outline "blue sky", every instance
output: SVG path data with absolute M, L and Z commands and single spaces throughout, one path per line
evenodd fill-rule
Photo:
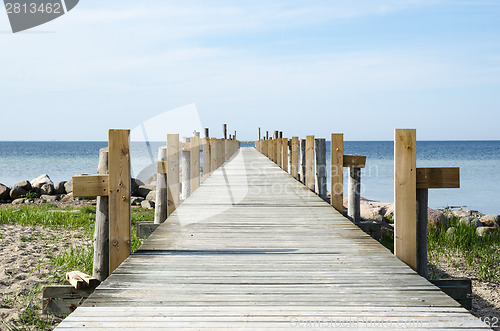
M 346 140 L 392 140 L 394 128 L 416 128 L 418 140 L 500 140 L 500 1 L 421 0 L 237 1 L 111 1 L 82 0 L 76 8 L 61 18 L 22 33 L 11 34 L 6 12 L 0 12 L 0 69 L 0 107 L 2 114 L 1 140 L 106 140 L 108 128 L 133 128 L 153 117 L 175 108 L 195 103 L 202 126 L 210 127 L 215 135 L 220 135 L 222 122 L 227 122 L 231 130 L 238 130 L 240 139 L 255 139 L 259 125 L 264 130 L 283 130 L 286 136 L 311 134 L 327 138 L 331 132 L 343 132 Z

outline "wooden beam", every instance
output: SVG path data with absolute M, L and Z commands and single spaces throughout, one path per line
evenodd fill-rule
M 311 191 L 315 192 L 315 176 L 314 167 L 315 159 L 314 161 L 315 151 L 315 140 L 314 135 L 306 136 L 306 167 L 305 180 L 305 184 Z
M 109 130 L 109 229 L 109 236 L 110 274 L 131 254 L 131 216 L 130 193 L 131 182 L 130 151 L 129 142 L 130 130 Z
M 358 168 L 364 168 L 365 166 L 366 160 L 366 156 L 350 155 L 343 155 L 343 167 Z
M 204 181 L 209 177 L 210 173 L 210 138 L 208 137 L 204 137 L 203 139 L 203 181 Z
M 109 275 L 109 196 L 97 196 L 96 207 L 96 219 L 94 229 L 94 239 L 93 276 L 103 282 Z M 104 148 L 100 149 L 99 156 L 99 163 L 97 171 L 99 175 L 109 175 L 109 147 Z
M 167 134 L 167 200 L 167 217 L 171 215 L 179 205 L 180 188 L 179 167 L 179 134 Z
M 336 209 L 339 213 L 343 214 L 343 170 L 344 164 L 343 157 L 344 159 L 343 150 L 343 133 L 337 134 L 333 133 L 331 136 L 331 166 L 330 170 L 331 180 L 330 186 L 331 198 L 331 203 L 332 207 Z
M 191 194 L 199 188 L 200 184 L 200 142 L 199 144 L 200 139 L 197 135 L 191 138 Z
M 168 191 L 167 188 L 168 184 L 167 179 L 167 171 L 168 167 L 167 158 L 167 150 L 166 146 L 161 146 L 158 150 L 158 167 L 156 185 L 156 193 L 155 208 L 154 223 L 159 224 L 164 223 L 167 218 Z
M 416 129 L 395 129 L 395 136 L 394 152 L 395 158 L 395 190 L 395 210 L 394 243 L 395 253 L 397 257 L 408 265 L 414 270 L 417 270 L 417 245 L 416 230 L 417 230 L 416 221 Z
M 460 168 L 456 167 L 452 168 L 417 168 L 416 183 L 417 189 L 426 189 L 449 188 L 460 188 Z
M 77 176 L 73 176 L 73 196 L 76 197 L 109 196 L 109 175 L 91 175 Z
M 288 153 L 289 149 L 288 138 L 283 138 L 282 141 L 282 169 L 286 172 L 288 172 L 288 162 L 289 164 Z
M 316 168 L 316 179 L 317 183 L 316 192 L 323 200 L 327 200 L 327 180 L 326 157 L 326 143 L 325 139 L 321 138 L 319 139 L 315 139 L 315 146 Z
M 291 166 L 291 175 L 296 179 L 298 179 L 299 161 L 299 141 L 298 137 L 292 137 L 291 146 L 291 157 L 292 161 Z

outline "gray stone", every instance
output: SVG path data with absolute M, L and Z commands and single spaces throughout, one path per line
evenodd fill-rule
M 54 186 L 54 184 L 50 178 L 47 174 L 45 174 L 36 178 L 31 181 L 31 185 L 34 189 L 35 188 L 41 189 L 43 185 L 47 184 L 52 186 L 53 188 Z
M 30 191 L 32 188 L 32 186 L 30 182 L 26 180 L 15 184 L 12 189 L 16 188 L 20 188 L 26 191 Z
M 151 189 L 145 186 L 140 186 L 139 188 L 135 190 L 132 194 L 134 196 L 145 198 L 146 198 L 148 194 L 152 191 Z
M 26 198 L 16 198 L 18 199 L 14 199 L 12 203 L 13 205 L 17 205 L 24 204 L 26 200 Z
M 10 188 L 3 184 L 0 184 L 0 200 L 10 200 Z
M 139 187 L 140 185 L 138 184 L 138 180 L 134 178 L 131 178 L 131 186 L 130 188 L 131 192 L 135 192 Z
M 449 237 L 453 236 L 456 231 L 456 227 L 452 227 L 448 228 L 446 232 L 446 236 Z
M 40 194 L 43 195 L 53 195 L 54 193 L 54 189 L 53 185 L 47 184 L 43 184 L 40 188 Z
M 493 214 L 489 214 L 481 217 L 481 222 L 487 226 L 491 227 L 500 226 L 500 215 Z
M 428 208 L 428 224 L 438 228 L 441 224 L 442 225 L 447 228 L 447 219 L 444 213 L 438 210 L 433 210 L 435 209 Z
M 155 203 L 156 201 L 156 191 L 152 191 L 146 196 L 146 200 L 149 201 L 151 201 Z
M 16 200 L 27 195 L 28 193 L 28 191 L 21 187 L 13 187 L 10 191 L 10 196 L 12 200 Z
M 473 216 L 467 216 L 460 218 L 459 223 L 462 224 L 467 225 L 471 225 L 471 221 L 472 223 L 476 218 Z
M 478 236 L 482 237 L 495 233 L 497 230 L 497 228 L 495 227 L 480 227 L 476 229 L 476 232 Z
M 470 223 L 470 225 L 476 227 L 476 228 L 483 227 L 484 227 L 484 225 L 478 218 L 474 218 Z
M 135 196 L 131 197 L 131 205 L 138 206 L 140 206 L 142 202 L 143 200 L 144 202 L 144 198 L 140 197 L 133 197 Z
M 65 190 L 67 194 L 72 193 L 73 189 L 73 184 L 72 180 L 68 181 L 64 184 L 64 186 Z
M 66 194 L 66 190 L 65 187 L 66 181 L 62 181 L 62 182 L 57 183 L 54 188 L 54 193 L 57 194 Z
M 155 207 L 155 203 L 152 201 L 145 200 L 141 202 L 141 207 L 147 209 L 153 209 Z
M 61 196 L 61 201 L 64 202 L 70 202 L 74 200 L 74 198 L 73 193 L 68 193 L 68 194 Z
M 138 237 L 143 239 L 147 239 L 160 225 L 161 224 L 155 224 L 151 222 L 137 222 L 136 227 L 136 232 Z
M 450 215 L 460 219 L 468 216 L 472 216 L 472 210 L 468 209 L 459 208 L 457 209 L 450 209 L 449 211 Z
M 42 195 L 40 198 L 44 201 L 50 202 L 54 202 L 58 200 L 58 196 L 52 195 Z
M 156 185 L 157 178 L 157 174 L 156 173 L 152 175 L 146 180 L 145 184 L 148 185 L 152 184 Z

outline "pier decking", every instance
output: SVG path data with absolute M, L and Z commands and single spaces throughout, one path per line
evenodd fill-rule
M 60 324 L 56 330 L 93 329 L 97 330 L 124 329 L 245 329 L 330 328 L 335 329 L 434 330 L 451 329 L 483 330 L 488 328 L 452 299 L 415 272 L 308 189 L 253 148 L 242 148 L 232 159 L 213 173 L 153 234 L 136 253 L 129 257 L 95 292 L 86 302 Z

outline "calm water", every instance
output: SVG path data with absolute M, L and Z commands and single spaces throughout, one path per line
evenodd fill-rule
M 450 205 L 467 207 L 487 213 L 500 213 L 500 141 L 447 141 L 443 142 L 423 141 L 417 143 L 417 167 L 461 167 L 461 189 L 438 189 L 429 191 L 429 205 L 435 208 Z M 99 149 L 106 146 L 107 142 L 0 142 L 0 183 L 11 185 L 23 180 L 30 180 L 42 174 L 48 174 L 54 182 L 69 180 L 74 174 L 95 174 L 97 169 Z M 362 196 L 374 200 L 393 201 L 393 142 L 344 142 L 344 154 L 367 155 L 366 168 L 362 170 Z M 149 146 L 143 143 L 132 143 L 131 148 L 133 176 L 145 180 L 154 171 L 157 153 L 160 142 L 153 142 Z M 331 156 L 328 151 L 327 163 Z M 330 149 L 327 141 L 327 151 Z

